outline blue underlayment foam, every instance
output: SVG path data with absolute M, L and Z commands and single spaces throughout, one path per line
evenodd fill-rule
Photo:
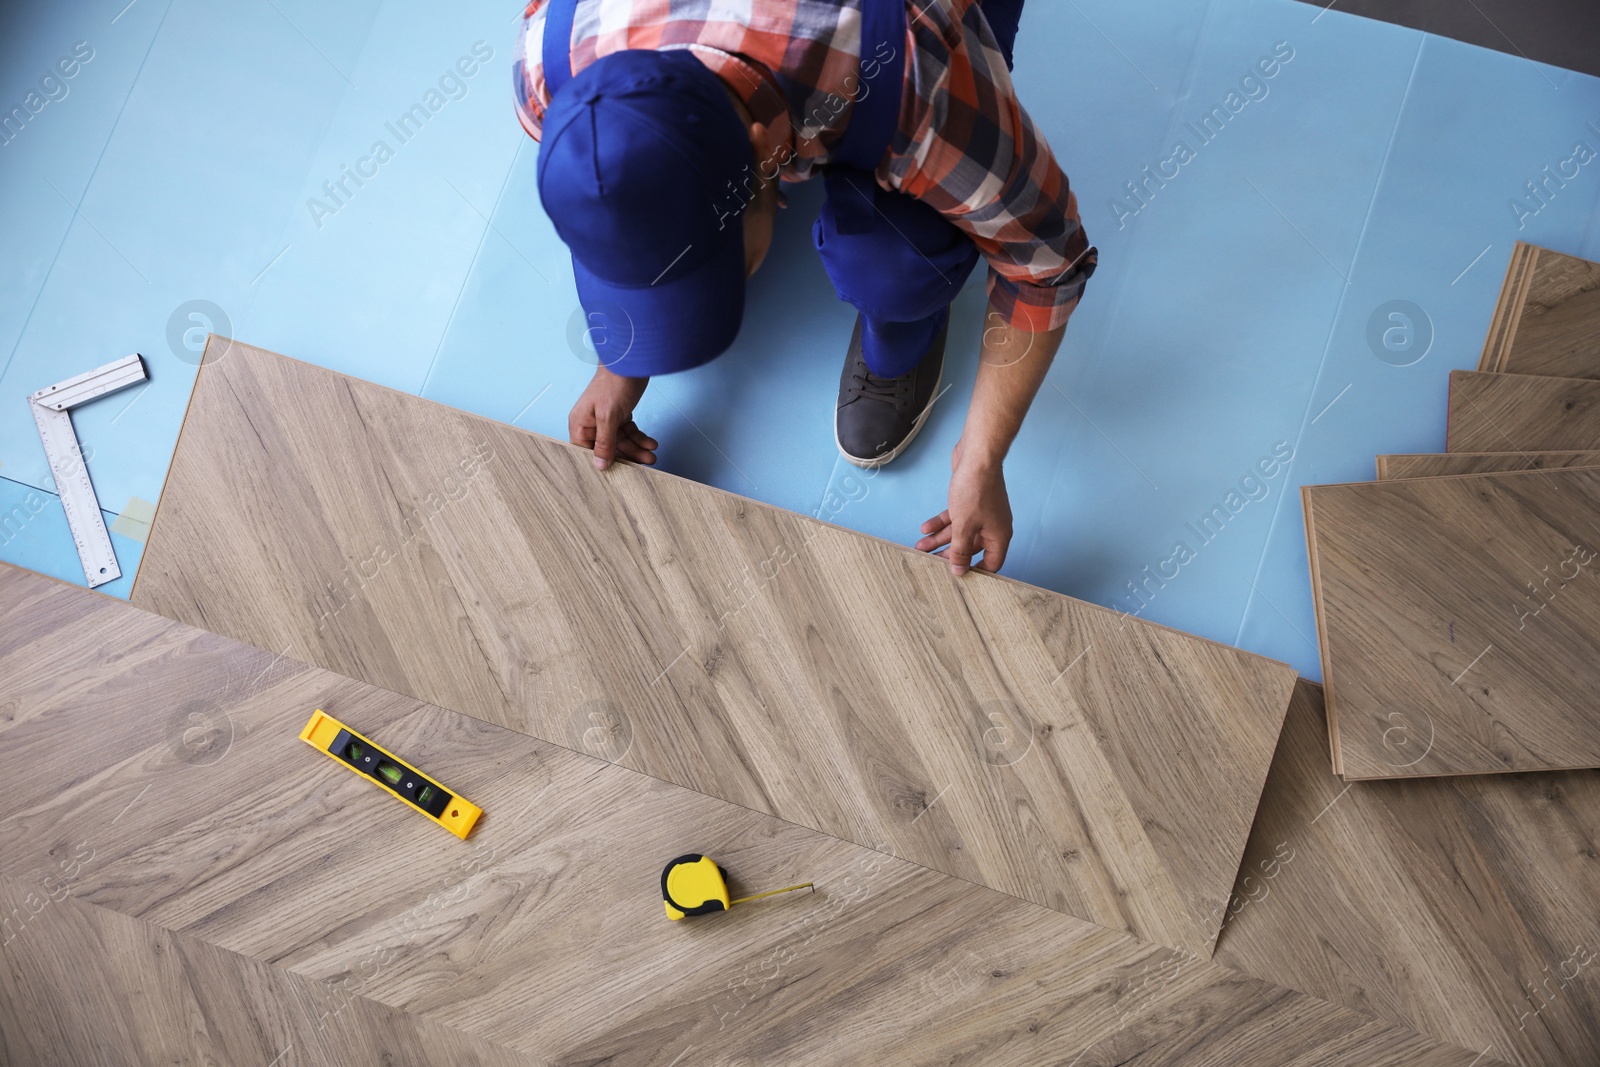
M 0 559 L 64 581 L 85 585 L 83 570 L 58 497 L 51 493 L 0 476 Z M 117 516 L 114 512 L 103 512 L 102 517 L 108 529 L 122 577 L 97 588 L 99 592 L 124 598 L 129 596 L 144 544 L 110 530 Z
M 1600 160 L 1531 199 L 1524 185 L 1566 165 L 1579 141 L 1600 151 L 1600 80 L 1288 0 L 1035 0 L 1025 11 L 1015 73 L 1024 101 L 1069 171 L 1102 264 L 1006 467 L 1017 527 L 1006 574 L 1280 658 L 1319 678 L 1298 486 L 1371 477 L 1373 453 L 1442 448 L 1447 371 L 1474 365 L 1515 239 L 1600 259 Z M 24 395 L 134 350 L 145 354 L 152 382 L 74 412 L 104 508 L 158 496 L 194 377 L 197 343 L 206 328 L 530 429 L 564 438 L 566 411 L 590 375 L 569 262 L 534 192 L 537 146 L 520 133 L 508 98 L 516 3 L 231 4 L 218 0 L 142 0 L 132 5 L 9 5 L 0 20 L 0 108 L 47 100 L 0 150 L 0 494 L 7 509 L 50 483 Z M 752 285 L 745 328 L 735 349 L 702 369 L 652 382 L 637 420 L 662 442 L 662 468 L 899 542 L 914 542 L 920 522 L 944 508 L 950 460 L 973 382 L 985 302 L 978 277 L 956 304 L 943 395 L 921 438 L 892 466 L 869 478 L 839 459 L 830 433 L 834 390 L 853 315 L 834 295 L 808 242 L 820 190 L 792 188 L 770 261 Z M 82 581 L 54 498 L 0 549 L 0 558 Z M 69 80 L 39 84 L 81 42 L 94 53 Z M 334 202 L 323 188 L 359 165 L 372 175 Z M 420 129 L 395 125 L 414 103 L 437 105 Z M 128 575 L 140 545 L 117 537 Z

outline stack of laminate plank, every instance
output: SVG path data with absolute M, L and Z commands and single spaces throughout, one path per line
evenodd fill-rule
M 1303 501 L 1320 639 L 1334 769 L 1348 780 L 1600 767 L 1600 722 L 1592 698 L 1600 689 L 1600 264 L 1518 243 L 1478 370 L 1451 373 L 1446 454 L 1378 456 L 1378 482 L 1304 487 Z

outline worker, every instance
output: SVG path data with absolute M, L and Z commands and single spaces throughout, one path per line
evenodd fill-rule
M 536 180 L 543 205 L 572 255 L 578 293 L 601 359 L 569 416 L 569 433 L 603 471 L 618 457 L 649 465 L 659 446 L 632 417 L 651 377 L 703 365 L 733 344 L 743 318 L 745 283 L 767 257 L 784 183 L 822 176 L 826 200 L 811 234 L 831 281 L 858 313 L 840 379 L 834 422 L 837 448 L 854 465 L 877 468 L 898 456 L 922 427 L 938 397 L 952 301 L 981 257 L 988 265 L 988 299 L 976 383 L 952 464 L 947 510 L 922 524 L 918 550 L 944 552 L 954 573 L 1001 569 L 1013 532 L 1002 465 L 1097 261 L 1064 173 L 1018 99 L 1009 71 L 1023 0 L 531 0 L 523 13 L 513 71 L 518 117 L 540 145 Z

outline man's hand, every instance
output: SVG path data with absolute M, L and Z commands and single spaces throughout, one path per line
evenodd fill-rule
M 975 568 L 993 573 L 1001 570 L 1013 532 L 1013 518 L 1000 460 L 975 455 L 963 464 L 962 446 L 959 441 L 952 455 L 953 474 L 949 491 L 949 508 L 920 526 L 925 536 L 914 546 L 922 552 L 949 548 L 945 553 L 953 574 L 960 576 L 973 567 L 972 557 L 981 550 L 983 558 Z
M 922 524 L 918 551 L 944 550 L 953 573 L 960 576 L 972 568 L 972 557 L 981 551 L 984 557 L 976 568 L 994 573 L 1002 568 L 1013 533 L 1013 519 L 1003 473 L 1003 460 L 1059 348 L 1066 326 L 1036 333 L 1006 323 L 991 304 L 988 321 L 998 324 L 984 330 L 978 373 L 962 435 L 952 454 L 952 475 L 946 511 Z
M 649 384 L 649 378 L 631 378 L 618 376 L 603 366 L 598 366 L 594 377 L 576 402 L 569 415 L 569 440 L 593 451 L 595 468 L 603 471 L 619 456 L 642 464 L 654 464 L 658 442 L 644 434 L 632 420 L 634 409 Z

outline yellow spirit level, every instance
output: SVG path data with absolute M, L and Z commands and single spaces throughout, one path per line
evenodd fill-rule
M 462 839 L 467 837 L 482 812 L 478 806 L 450 792 L 406 763 L 318 709 L 300 734 L 301 739 L 359 774 L 372 780 Z

